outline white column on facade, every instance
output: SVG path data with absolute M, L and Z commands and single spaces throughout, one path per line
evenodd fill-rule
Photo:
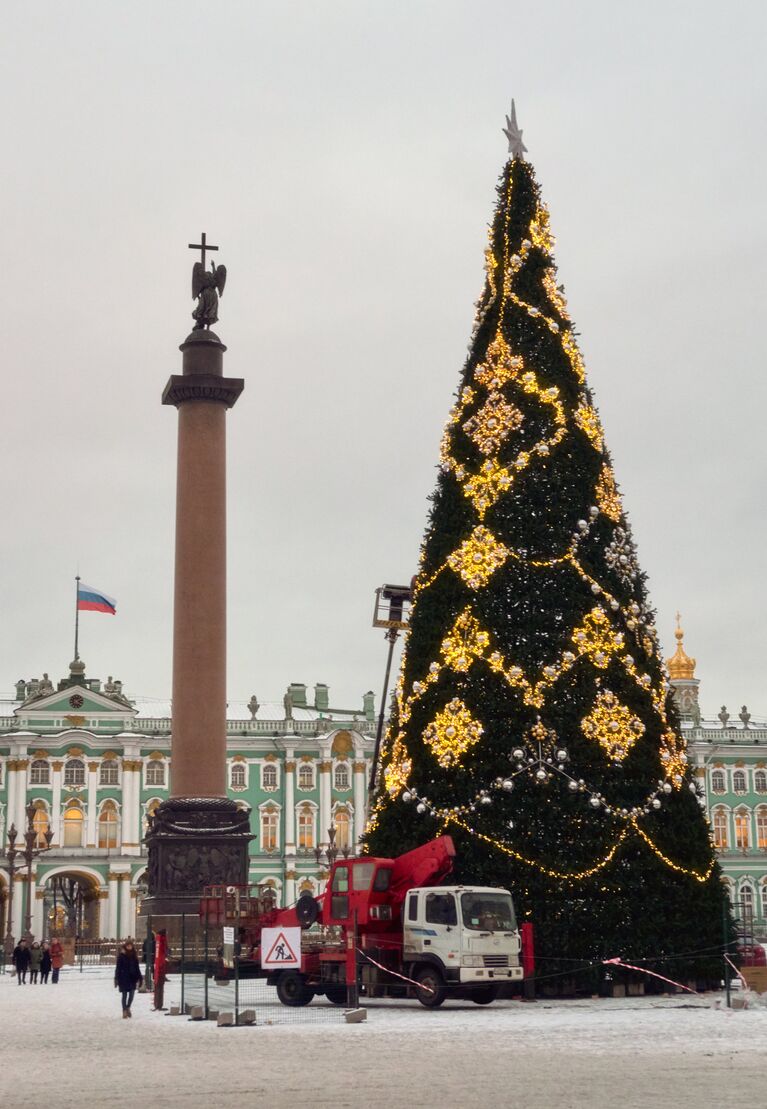
M 114 938 L 118 936 L 118 910 L 120 875 L 112 871 L 108 872 L 107 929 L 107 938 Z
M 44 921 L 43 917 L 44 901 L 44 886 L 38 889 L 36 881 L 36 875 L 33 873 L 33 884 L 31 892 L 32 902 L 32 916 L 31 929 L 36 940 L 42 941 L 44 934 Z
M 287 757 L 284 766 L 285 799 L 284 808 L 284 820 L 285 854 L 294 856 L 296 849 L 295 816 L 295 783 L 296 763 L 291 749 L 286 752 Z
M 18 873 L 15 876 L 12 921 L 12 930 L 14 938 L 17 940 L 21 937 L 23 931 L 24 905 L 26 882 L 22 880 L 25 876 Z
M 356 852 L 359 840 L 364 830 L 366 818 L 366 780 L 367 764 L 358 751 L 353 766 L 354 806 L 354 847 Z
M 99 762 L 92 761 L 87 763 L 88 774 L 87 779 L 87 805 L 86 832 L 86 847 L 95 847 L 97 843 L 96 832 L 98 801 L 98 784 Z
M 121 874 L 120 891 L 120 927 L 119 936 L 124 939 L 135 935 L 135 899 L 131 898 L 130 877 L 130 873 Z
M 121 816 L 120 831 L 120 841 L 123 854 L 139 854 L 138 818 L 138 807 L 139 801 L 136 783 L 135 761 L 124 757 L 122 764 Z
M 320 777 L 320 827 L 318 831 L 318 843 L 325 846 L 328 842 L 328 831 L 331 821 L 331 779 L 332 763 L 328 757 L 323 757 L 318 766 Z
M 15 823 L 15 809 L 16 787 L 17 782 L 16 761 L 14 758 L 9 758 L 6 762 L 6 788 L 7 792 L 6 815 L 6 834 L 12 823 Z M 1 846 L 5 847 L 5 843 Z
M 101 889 L 98 892 L 98 904 L 99 908 L 98 915 L 98 938 L 109 938 L 109 894 L 107 890 Z
M 26 812 L 29 759 L 23 757 L 16 760 L 15 813 L 13 817 L 17 830 L 22 839 L 27 826 Z
M 50 820 L 53 834 L 52 846 L 60 846 L 62 842 L 61 812 L 62 775 L 63 761 L 52 761 L 52 794 Z

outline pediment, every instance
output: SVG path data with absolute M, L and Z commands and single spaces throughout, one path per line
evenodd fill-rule
M 137 711 L 134 707 L 101 693 L 96 692 L 84 686 L 75 685 L 62 690 L 58 690 L 26 703 L 14 711 L 15 717 L 58 717 L 71 718 L 100 716 L 114 714 L 122 717 L 136 715 Z

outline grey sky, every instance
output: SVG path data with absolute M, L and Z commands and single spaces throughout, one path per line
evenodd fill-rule
M 181 369 L 177 347 L 191 327 L 190 243 L 205 229 L 230 273 L 217 331 L 228 346 L 226 371 L 246 378 L 246 392 L 229 418 L 229 691 L 233 700 L 280 698 L 289 680 L 329 682 L 333 703 L 355 704 L 381 684 L 385 643 L 369 625 L 374 586 L 408 579 L 415 569 L 441 433 L 468 341 L 497 177 L 505 158 L 503 119 L 512 93 L 558 240 L 556 255 L 668 649 L 679 606 L 709 714 L 723 702 L 767 714 L 764 668 L 765 459 L 764 220 L 767 7 L 762 3 L 330 2 L 86 2 L 17 4 L 4 0 L 0 46 L 2 105 L 3 376 L 0 690 L 47 670 L 58 679 L 72 656 L 73 574 L 118 597 L 119 616 L 83 615 L 81 646 L 91 676 L 120 676 L 130 696 L 169 697 L 176 414 L 159 402 L 166 376 Z

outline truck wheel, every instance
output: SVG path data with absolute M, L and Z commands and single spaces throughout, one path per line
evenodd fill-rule
M 311 1002 L 314 996 L 314 990 L 307 986 L 303 975 L 296 971 L 285 971 L 277 983 L 277 994 L 281 1004 L 292 1007 L 299 1007 L 307 1005 Z
M 347 1004 L 347 989 L 346 985 L 340 984 L 333 984 L 326 987 L 325 994 L 328 1000 L 331 1004 L 340 1006 Z
M 493 985 L 486 985 L 473 988 L 470 993 L 470 997 L 473 1002 L 480 1005 L 486 1005 L 495 1001 L 498 995 L 497 987 Z
M 428 966 L 421 969 L 416 976 L 418 987 L 416 992 L 417 1000 L 424 1006 L 428 1008 L 438 1008 L 444 1002 L 446 994 L 444 981 L 440 972 L 436 967 Z

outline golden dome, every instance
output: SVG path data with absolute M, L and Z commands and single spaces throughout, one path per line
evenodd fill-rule
M 671 680 L 694 680 L 696 660 L 688 656 L 684 650 L 683 645 L 684 632 L 680 624 L 681 616 L 677 612 L 677 627 L 675 634 L 677 645 L 675 653 L 667 662 L 668 673 Z

